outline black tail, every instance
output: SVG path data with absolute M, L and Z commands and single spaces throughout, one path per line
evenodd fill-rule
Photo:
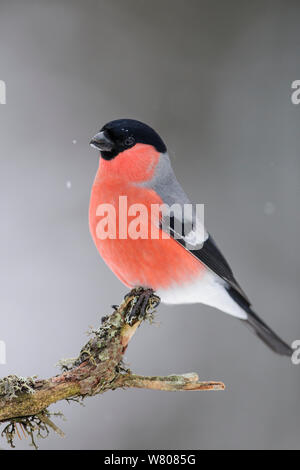
M 248 318 L 246 321 L 247 323 L 260 339 L 275 352 L 279 354 L 291 357 L 294 351 L 291 347 L 287 344 L 260 319 L 251 309 L 248 313 Z
M 241 320 L 246 323 L 265 344 L 275 352 L 281 355 L 287 356 L 291 357 L 294 351 L 290 346 L 286 343 L 273 331 L 261 320 L 251 308 L 251 306 L 247 303 L 245 301 L 241 295 L 233 289 L 229 287 L 228 292 L 233 299 L 244 309 L 248 316 L 247 320 Z

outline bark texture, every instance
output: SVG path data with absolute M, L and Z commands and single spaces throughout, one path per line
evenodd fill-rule
M 27 430 L 25 417 L 32 419 L 37 418 L 44 425 L 49 425 L 52 429 L 56 427 L 49 419 L 47 408 L 52 404 L 64 399 L 78 399 L 102 393 L 119 388 L 140 388 L 169 391 L 200 390 L 224 390 L 225 386 L 220 382 L 205 382 L 199 381 L 198 375 L 193 373 L 160 377 L 151 377 L 136 375 L 124 367 L 122 359 L 129 342 L 144 319 L 153 320 L 153 313 L 161 300 L 153 293 L 140 288 L 130 292 L 112 314 L 102 318 L 102 324 L 98 329 L 92 331 L 92 337 L 82 349 L 76 359 L 61 361 L 62 374 L 43 380 L 39 380 L 34 377 L 24 378 L 12 375 L 0 380 L 0 422 L 9 421 L 8 430 L 15 423 L 21 423 L 23 429 Z M 58 427 L 56 431 L 60 433 Z

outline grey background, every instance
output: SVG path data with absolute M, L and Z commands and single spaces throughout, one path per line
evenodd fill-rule
M 0 0 L 0 78 L 7 82 L 7 105 L 0 105 L 1 211 L 0 275 L 1 279 L 0 313 L 1 321 L 0 338 L 7 343 L 7 365 L 0 367 L 1 376 L 13 373 L 45 377 L 58 373 L 55 364 L 60 358 L 75 356 L 86 339 L 88 326 L 98 326 L 100 315 L 110 312 L 110 305 L 119 302 L 126 290 L 100 259 L 89 235 L 87 219 L 90 189 L 98 164 L 96 153 L 87 146 L 90 138 L 106 121 L 121 117 L 137 118 L 153 125 L 167 142 L 178 178 L 194 202 L 206 203 L 206 222 L 258 312 L 288 341 L 300 338 L 299 287 L 299 203 L 300 191 L 299 130 L 300 108 L 291 104 L 291 82 L 300 78 L 299 63 L 299 2 L 290 0 L 225 0 L 102 0 L 68 1 Z M 300 448 L 300 368 L 271 352 L 238 321 L 207 306 L 159 307 L 159 327 L 143 325 L 128 348 L 127 361 L 137 373 L 152 374 L 197 371 L 202 379 L 219 379 L 225 381 L 228 390 L 223 393 L 172 393 L 136 390 L 108 392 L 103 396 L 86 400 L 85 407 L 60 403 L 51 409 L 64 411 L 67 421 L 60 424 L 68 436 L 63 440 L 53 434 L 39 445 L 43 449 L 131 449 Z M 18 442 L 18 448 L 28 448 L 27 441 Z

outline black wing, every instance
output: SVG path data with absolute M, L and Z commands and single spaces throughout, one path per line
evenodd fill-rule
M 209 268 L 213 272 L 227 283 L 229 290 L 233 289 L 245 304 L 244 307 L 249 308 L 251 304 L 245 293 L 237 282 L 227 261 L 222 254 L 210 234 L 200 248 L 192 249 L 191 245 L 186 240 L 188 234 L 185 234 L 184 229 L 184 224 L 182 227 L 182 236 L 178 236 L 178 231 L 174 229 L 176 222 L 173 216 L 170 216 L 169 221 L 169 228 L 168 232 L 172 238 L 173 238 L 195 257 Z M 161 225 L 165 227 L 165 218 L 164 220 L 164 224 Z
M 173 217 L 169 218 L 168 234 L 173 238 L 195 257 L 204 264 L 218 276 L 225 281 L 225 287 L 228 293 L 248 314 L 246 322 L 261 340 L 262 340 L 274 351 L 282 355 L 291 356 L 293 352 L 290 346 L 283 341 L 280 337 L 263 322 L 251 308 L 251 304 L 248 298 L 235 279 L 232 271 L 228 263 L 218 248 L 211 236 L 206 239 L 201 248 L 193 249 L 188 238 L 188 234 L 184 236 L 184 227 L 182 227 L 182 236 L 178 236 L 178 230 L 174 230 L 175 222 Z

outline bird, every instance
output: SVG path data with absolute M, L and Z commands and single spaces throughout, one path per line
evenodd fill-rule
M 175 176 L 166 145 L 158 133 L 149 125 L 134 119 L 119 119 L 108 122 L 90 141 L 90 145 L 100 152 L 99 165 L 91 192 L 89 211 L 89 228 L 96 247 L 104 261 L 125 286 L 133 289 L 139 287 L 150 289 L 157 294 L 164 304 L 204 304 L 222 311 L 238 319 L 246 325 L 272 350 L 281 355 L 290 357 L 293 353 L 292 348 L 277 335 L 254 311 L 250 301 L 237 281 L 229 264 L 219 249 L 213 238 L 201 223 L 196 225 L 195 204 L 192 204 Z M 120 200 L 126 200 L 127 207 L 146 207 L 146 215 L 140 216 L 139 223 L 148 222 L 146 236 L 129 236 L 128 227 L 121 229 L 120 221 L 128 224 L 137 210 L 123 214 L 120 205 Z M 193 209 L 190 215 L 181 220 L 177 214 L 169 213 L 169 218 L 163 211 L 155 216 L 150 216 L 152 207 L 171 206 L 182 208 L 189 204 Z M 110 214 L 116 218 L 116 225 L 106 237 L 98 233 L 108 207 L 113 209 Z M 102 225 L 108 225 L 109 217 L 106 218 Z M 152 236 L 152 231 L 158 236 Z

